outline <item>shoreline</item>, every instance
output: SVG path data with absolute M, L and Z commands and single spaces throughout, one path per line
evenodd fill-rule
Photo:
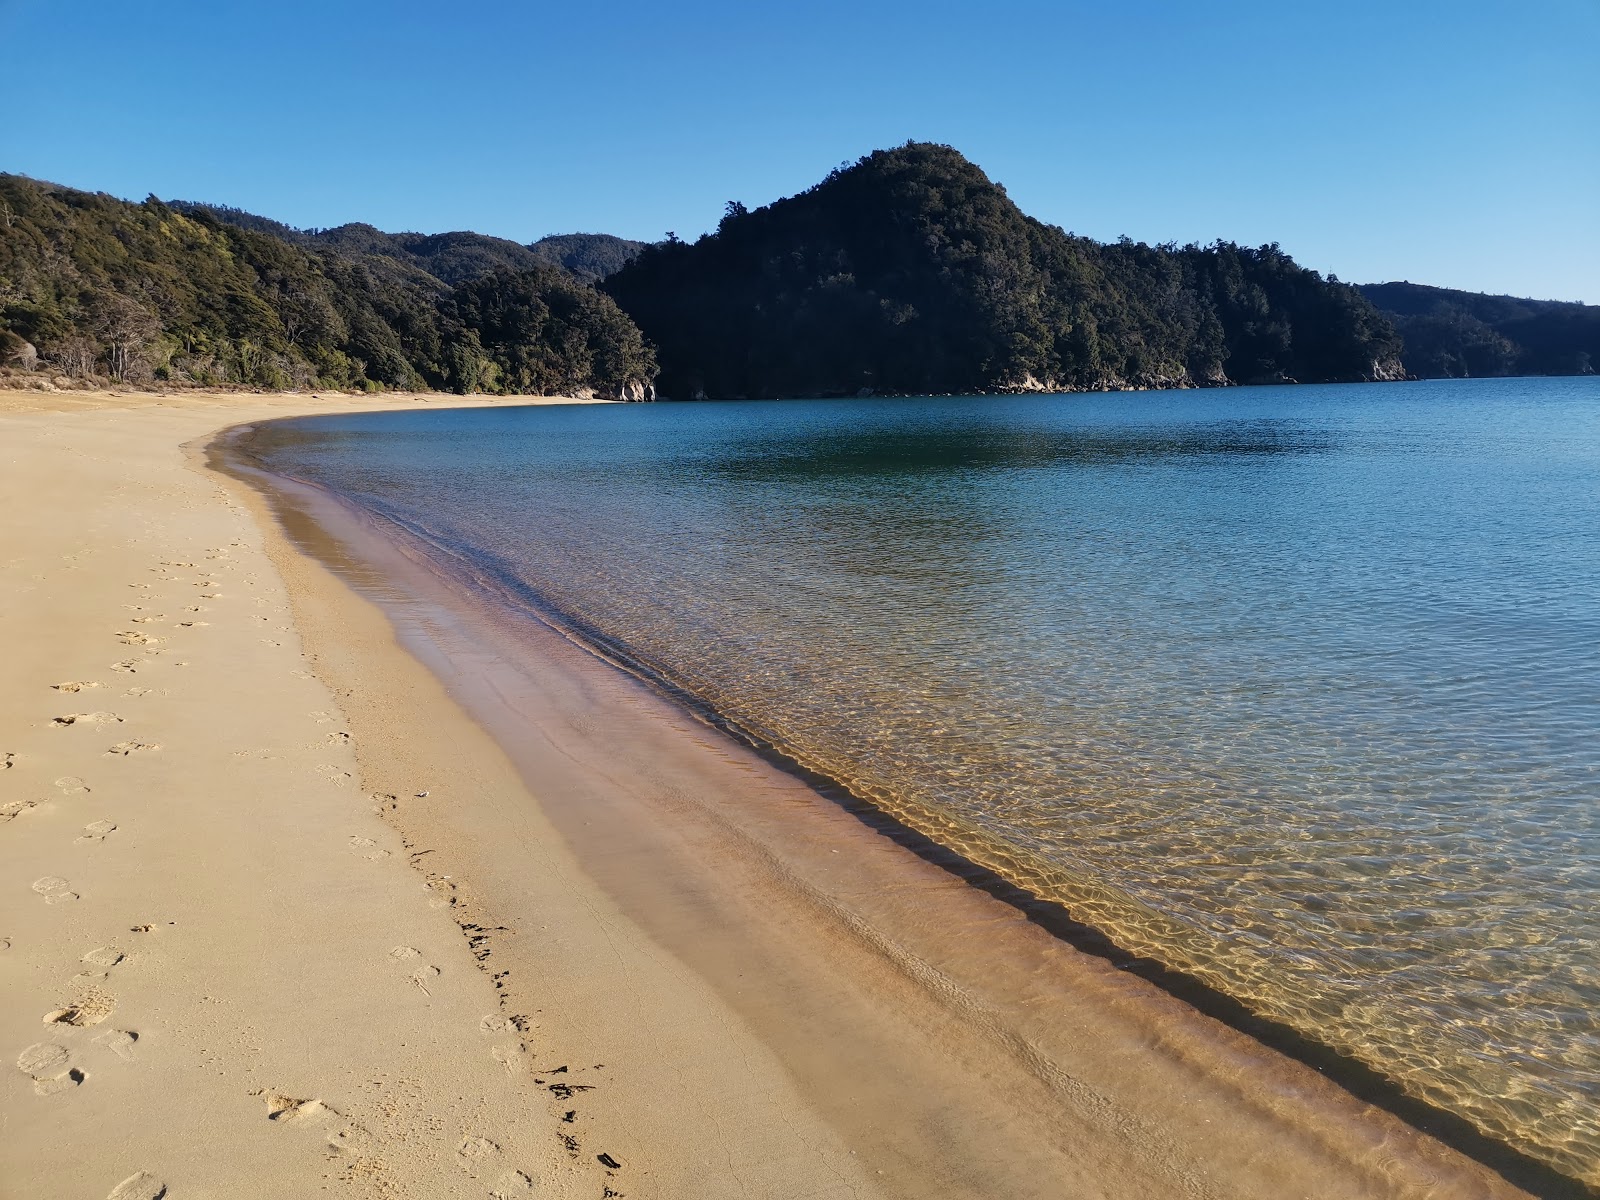
M 277 493 L 281 517 L 286 502 L 319 531 L 298 540 L 306 554 L 339 564 L 357 591 L 364 587 L 352 574 L 345 549 L 329 548 L 329 530 L 340 529 L 345 548 L 398 540 L 404 544 L 406 562 L 381 554 L 414 582 L 406 594 L 428 591 L 434 603 L 499 616 L 504 640 L 516 641 L 518 623 L 536 622 L 609 669 L 623 673 L 668 706 L 713 729 L 850 814 L 868 830 L 1009 907 L 1074 950 L 1106 962 L 1234 1032 L 1323 1076 L 1359 1102 L 1375 1107 L 1539 1196 L 1589 1196 L 1596 1193 L 1525 1151 L 1485 1133 L 1460 1114 L 1412 1093 L 1372 1064 L 1266 1013 L 1202 978 L 1121 943 L 1068 902 L 1041 894 L 960 846 L 941 819 L 858 792 L 676 682 L 659 667 L 587 623 L 553 607 L 501 569 L 440 544 L 431 532 L 412 528 L 388 514 L 369 511 L 326 486 L 275 474 L 245 445 L 250 434 L 226 430 L 217 443 L 218 456 L 251 477 L 269 493 Z M 462 698 L 468 712 L 476 712 L 470 695 Z M 399 625 L 407 619 L 392 612 L 389 617 Z M 513 734 L 504 727 L 502 745 Z
M 965 1002 L 985 1006 L 975 989 L 937 960 L 944 947 L 912 946 L 928 929 L 907 930 L 908 912 L 884 909 L 852 911 L 824 893 L 834 878 L 817 870 L 819 856 L 826 853 L 885 857 L 883 887 L 937 890 L 940 904 L 954 898 L 950 911 L 985 924 L 1027 928 L 1027 936 L 1006 942 L 1006 953 L 1020 959 L 1061 954 L 1069 942 L 1074 970 L 1086 970 L 1078 955 L 1099 936 L 1089 929 L 1075 939 L 1062 927 L 1070 923 L 1054 904 L 1019 902 L 1016 889 L 896 821 L 894 817 L 841 791 L 833 781 L 813 777 L 743 729 L 728 726 L 719 716 L 603 643 L 598 647 L 548 612 L 530 610 L 521 597 L 486 598 L 481 586 L 469 588 L 435 560 L 437 547 L 316 487 L 272 477 L 267 484 L 277 495 L 280 519 L 292 509 L 294 526 L 314 527 L 315 533 L 299 539 L 302 550 L 333 564 L 351 585 L 374 596 L 401 632 L 401 641 L 440 675 L 453 680 L 451 692 L 508 749 L 531 784 L 549 765 L 517 753 L 513 745 L 531 721 L 547 739 L 550 726 L 564 714 L 550 712 L 547 703 L 510 699 L 528 678 L 538 673 L 547 688 L 550 674 L 603 675 L 606 680 L 587 679 L 579 687 L 587 704 L 594 690 L 606 694 L 609 706 L 651 709 L 651 721 L 672 726 L 674 737 L 698 740 L 719 757 L 737 757 L 744 772 L 767 771 L 763 784 L 779 794 L 775 808 L 795 808 L 788 791 L 805 792 L 804 815 L 792 820 L 750 811 L 750 805 L 729 794 L 698 805 L 655 798 L 622 806 L 615 826 L 647 824 L 662 817 L 642 811 L 653 805 L 670 812 L 674 824 L 698 823 L 696 838 L 723 838 L 722 857 L 676 866 L 702 892 L 707 874 L 718 872 L 728 857 L 758 858 L 778 881 L 767 889 L 816 906 L 816 920 L 854 928 L 880 957 L 897 960 L 903 974 L 938 977 L 922 986 L 962 992 Z M 1257 1089 L 1296 1092 L 1299 1101 L 1333 1127 L 1343 1122 L 1371 1122 L 1376 1112 L 1365 1103 L 1377 1097 L 1382 1106 L 1425 1118 L 1436 1131 L 1455 1125 L 1452 1140 L 1546 1194 L 1582 1194 L 1567 1188 L 1565 1178 L 1474 1132 L 1459 1119 L 1412 1100 L 1408 1105 L 1397 1089 L 1357 1066 L 1341 1081 L 1362 1084 L 1361 1100 L 1328 1085 L 1300 1061 L 1285 1070 L 1275 1050 L 1321 1051 L 1324 1066 L 1334 1067 L 1337 1056 L 1263 1020 L 1253 1019 L 1237 1004 L 1195 982 L 1163 972 L 1125 972 L 1127 957 L 1111 949 L 1091 968 L 1101 1000 L 1108 985 L 1123 1006 L 1138 1010 L 1130 1023 L 1167 1044 L 1191 1065 L 1251 1059 Z M 634 898 L 626 910 L 685 959 L 716 958 L 716 951 L 672 939 L 671 920 L 661 921 L 659 912 L 672 898 L 609 876 L 601 883 L 612 895 Z M 595 855 L 619 855 L 614 846 L 587 845 L 583 822 L 563 821 L 558 804 L 550 815 L 587 866 Z M 735 923 L 759 924 L 762 916 L 736 911 L 744 898 L 720 897 L 721 918 L 715 929 L 698 928 L 696 936 L 716 941 Z M 664 871 L 668 837 L 658 831 L 625 853 L 647 861 L 652 871 Z M 515 670 L 496 673 L 493 684 L 465 684 L 459 662 L 469 660 L 481 671 L 489 663 L 517 662 Z M 1437 1144 L 1387 1113 L 1382 1117 L 1418 1140 L 1419 1158 L 1431 1161 L 1426 1173 L 1441 1170 Z M 1476 1162 L 1455 1180 L 1453 1194 L 1472 1194 L 1488 1174 Z M 805 863 L 785 852 L 795 841 L 826 841 Z M 1235 1176 L 1224 1194 L 1247 1195 L 1266 1181 Z M 1023 1045 L 1021 1056 L 1055 1064 L 1072 1053 L 1047 1058 L 1041 1043 Z M 1336 1156 L 1352 1147 L 1337 1134 L 1326 1138 L 1322 1151 Z M 1238 1027 L 1250 1025 L 1256 1034 L 1277 1033 L 1276 1048 L 1264 1047 Z M 1001 1042 L 1027 1041 L 1013 1028 L 995 1028 L 990 1036 Z M 1315 1171 L 1328 1196 L 1330 1168 L 1325 1161 Z M 699 970 L 716 984 L 716 966 L 701 961 Z M 1392 1178 L 1393 1194 L 1410 1194 L 1410 1185 Z M 566 759 L 583 754 L 581 747 L 557 746 Z M 1175 1162 L 1185 1156 L 1176 1145 L 1162 1149 Z M 1036 980 L 1027 1002 L 1038 1005 L 1042 998 Z M 907 1194 L 930 1194 L 931 1178 Z M 746 986 L 724 978 L 720 991 Z M 1227 1025 L 1213 1019 L 1223 1014 L 1236 1019 Z M 382 583 L 362 578 L 375 569 Z M 1025 1187 L 1021 1179 L 1007 1182 L 1009 1188 Z M 1132 1106 L 1124 1116 L 1139 1122 Z M 1127 986 L 1137 999 L 1119 994 Z M 1016 1001 L 1021 989 L 1001 1001 Z M 998 973 L 991 959 L 985 971 Z
M 53 1036 L 84 1079 L 9 1072 L 0 1174 L 29 1193 L 104 1194 L 143 1171 L 182 1195 L 285 1195 L 331 1186 L 352 1195 L 832 1195 L 1106 1195 L 1515 1196 L 1526 1192 L 1127 972 L 1065 944 L 1013 907 L 951 875 L 562 636 L 478 611 L 372 531 L 277 520 L 266 497 L 202 465 L 218 428 L 294 413 L 394 408 L 398 399 L 229 397 L 88 408 L 0 406 L 13 473 L 20 552 L 5 565 L 18 666 L 0 693 L 16 763 L 0 775 L 1 800 L 29 803 L 0 828 L 9 873 L 3 970 L 12 1050 Z M 36 1012 L 71 1000 L 93 1013 L 114 999 L 105 1021 L 41 1029 Z M 178 611 L 204 606 L 209 627 L 124 611 L 135 591 Z M 113 830 L 82 841 L 90 806 Z M 79 694 L 48 691 L 69 678 L 103 685 Z M 126 1057 L 97 1037 L 137 1033 Z M 131 678 L 98 664 L 115 656 L 136 664 Z M 149 747 L 107 756 L 112 741 Z

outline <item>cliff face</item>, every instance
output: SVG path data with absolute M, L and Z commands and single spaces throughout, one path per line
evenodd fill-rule
M 1391 377 L 1400 346 L 1391 326 L 1356 290 L 1301 268 L 1274 246 L 1151 247 L 1127 241 L 1106 246 L 1030 219 L 983 172 L 949 147 L 910 144 L 869 156 L 804 193 L 752 212 L 732 204 L 716 232 L 691 243 L 670 242 L 648 247 L 603 285 L 658 347 L 663 395 L 714 397 L 992 391 L 1201 386 L 1273 380 L 1328 381 Z

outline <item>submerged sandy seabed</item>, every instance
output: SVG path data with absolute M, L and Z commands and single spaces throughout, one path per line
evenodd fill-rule
M 0 686 L 0 1026 L 5 1054 L 0 1195 L 145 1197 L 428 1196 L 685 1197 L 1482 1197 L 1524 1195 L 1496 1174 L 1101 959 L 1078 951 L 561 636 L 481 602 L 403 544 L 313 492 L 289 488 L 271 500 L 207 465 L 206 447 L 223 426 L 297 413 L 462 402 L 454 398 L 44 396 L 0 393 L 0 614 L 7 650 Z

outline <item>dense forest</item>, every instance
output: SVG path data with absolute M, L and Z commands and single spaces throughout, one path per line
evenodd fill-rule
M 1460 377 L 1591 374 L 1600 362 L 1600 307 L 1472 293 L 1401 282 L 1364 285 L 1360 290 L 1392 321 L 1404 342 L 1402 357 L 1407 372 L 1420 377 Z
M 629 318 L 564 263 L 570 255 L 579 267 L 626 258 L 629 243 L 583 234 L 542 249 L 473 234 L 389 235 L 359 224 L 326 231 L 300 231 L 236 211 L 149 199 L 139 204 L 0 174 L 0 357 L 27 366 L 40 359 L 63 374 L 137 384 L 156 382 L 277 388 L 436 389 L 641 397 L 651 393 L 654 356 Z
M 187 214 L 208 213 L 227 224 L 270 234 L 309 249 L 333 251 L 346 258 L 371 260 L 391 259 L 416 268 L 453 287 L 497 270 L 522 271 L 541 265 L 558 266 L 591 284 L 623 267 L 646 243 L 600 234 L 551 235 L 527 245 L 467 231 L 430 235 L 414 233 L 385 233 L 368 224 L 356 223 L 320 230 L 302 230 L 231 207 L 190 202 L 173 202 L 171 206 Z
M 138 204 L 0 173 L 0 368 L 41 372 L 36 378 L 263 388 L 423 389 L 653 398 L 658 367 L 663 394 L 677 398 L 1127 388 L 1480 375 L 1590 373 L 1600 352 L 1600 308 L 1472 294 L 1399 282 L 1355 287 L 1300 267 L 1278 248 L 1093 242 L 1029 218 L 977 167 L 946 146 L 909 143 L 841 168 L 810 190 L 752 211 L 730 202 L 717 229 L 689 244 L 673 236 L 653 246 L 600 234 L 554 235 L 528 245 L 474 233 L 385 233 L 365 223 L 304 230 L 225 206 L 149 199 Z
M 1028 218 L 982 171 L 948 146 L 909 144 L 869 155 L 802 194 L 753 211 L 731 203 L 718 229 L 691 244 L 674 240 L 650 246 L 602 284 L 659 350 L 664 394 L 715 397 L 1032 389 L 1057 390 L 1400 378 L 1400 344 L 1390 324 L 1358 290 L 1300 267 L 1276 247 L 1104 245 Z

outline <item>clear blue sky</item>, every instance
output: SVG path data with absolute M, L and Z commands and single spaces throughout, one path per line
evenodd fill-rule
M 0 0 L 0 168 L 96 191 L 225 202 L 306 227 L 364 220 L 389 230 L 471 229 L 521 240 L 581 229 L 655 240 L 671 229 L 688 238 L 714 225 L 729 198 L 755 206 L 806 187 L 842 161 L 909 138 L 949 142 L 985 168 L 1028 213 L 1099 239 L 1277 241 L 1305 264 L 1356 282 L 1394 279 L 1600 303 L 1600 0 L 1279 0 L 948 3 L 944 0 L 581 2 L 278 0 L 274 3 Z

